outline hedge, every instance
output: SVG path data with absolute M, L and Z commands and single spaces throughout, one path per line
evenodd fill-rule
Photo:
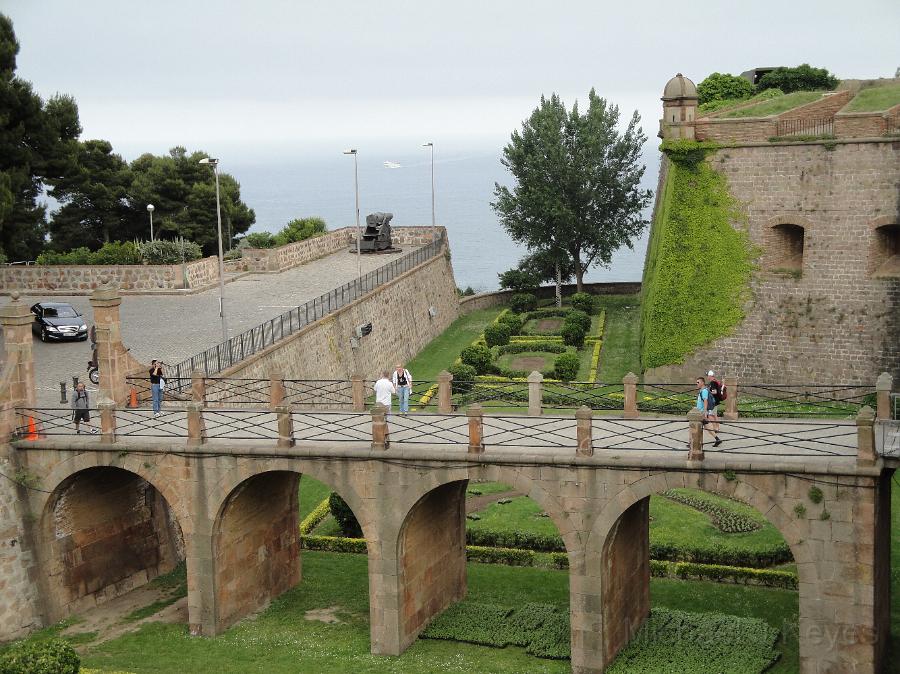
M 484 334 L 485 342 L 488 347 L 502 346 L 509 344 L 510 338 L 513 333 L 509 324 L 505 323 L 497 323 L 485 327 Z
M 299 527 L 299 531 L 301 535 L 309 534 L 330 512 L 330 498 L 326 498 L 321 502 L 304 518 Z
M 537 299 L 535 295 L 527 293 L 516 293 L 511 296 L 510 301 L 510 307 L 514 313 L 522 313 L 534 309 L 537 303 Z
M 332 515 L 339 525 L 342 533 L 347 537 L 354 538 L 361 536 L 362 530 L 356 517 L 349 505 L 336 492 L 332 492 L 329 497 L 329 508 Z
M 492 353 L 486 346 L 474 345 L 463 348 L 460 354 L 460 358 L 463 364 L 473 366 L 478 374 L 485 374 L 490 372 L 492 363 Z
M 0 673 L 5 674 L 78 674 L 80 667 L 80 658 L 71 645 L 66 640 L 54 638 L 46 640 L 18 642 L 0 655 Z
M 543 535 L 520 531 L 504 531 L 466 530 L 466 541 L 468 545 L 524 549 L 543 552 L 565 551 L 565 546 L 561 537 L 557 535 Z
M 580 365 L 580 360 L 577 354 L 566 352 L 558 355 L 555 360 L 554 365 L 554 374 L 556 378 L 562 381 L 570 381 L 576 378 Z
M 348 538 L 327 536 L 301 535 L 301 544 L 304 549 L 332 552 L 363 554 L 368 552 L 365 539 L 361 538 Z
M 497 353 L 500 355 L 511 353 L 519 353 L 533 351 L 561 354 L 567 351 L 566 347 L 558 342 L 544 341 L 526 341 L 507 344 L 497 347 Z
M 770 567 L 777 564 L 788 563 L 794 561 L 789 546 L 785 543 L 754 549 L 746 549 L 727 546 L 697 546 L 680 544 L 658 543 L 650 543 L 650 556 L 654 559 L 678 562 L 691 562 L 731 566 L 762 568 Z
M 577 292 L 571 296 L 570 301 L 571 304 L 574 309 L 582 311 L 587 314 L 591 314 L 595 312 L 596 306 L 593 296 L 585 292 Z
M 672 573 L 677 577 L 683 579 L 691 579 L 710 580 L 718 582 L 730 582 L 740 584 L 750 584 L 794 590 L 798 589 L 798 577 L 796 573 L 778 570 L 683 562 L 673 564 Z
M 512 566 L 534 566 L 536 556 L 534 550 L 493 547 L 475 546 L 471 545 L 466 547 L 466 556 L 468 561 L 474 562 L 496 564 L 502 564 Z

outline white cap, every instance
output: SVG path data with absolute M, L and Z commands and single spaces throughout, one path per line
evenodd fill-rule
M 710 370 L 707 372 L 707 376 L 713 377 L 714 375 L 714 371 Z

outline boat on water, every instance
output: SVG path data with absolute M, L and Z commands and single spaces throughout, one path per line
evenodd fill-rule
M 401 168 L 401 164 L 391 161 L 384 161 L 384 167 L 390 169 L 394 169 Z

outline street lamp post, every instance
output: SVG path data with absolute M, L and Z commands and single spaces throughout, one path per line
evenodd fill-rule
M 214 171 L 216 188 L 216 207 L 218 230 L 218 256 L 219 278 L 219 299 L 220 313 L 223 337 L 223 342 L 228 343 L 228 334 L 226 322 L 225 307 L 224 276 L 224 258 L 222 236 L 222 228 L 219 185 L 218 170 L 218 159 L 207 157 L 199 161 L 200 164 L 211 165 Z
M 353 155 L 354 161 L 354 174 L 355 196 L 356 222 L 356 240 L 357 256 L 358 278 L 361 279 L 361 245 L 359 198 L 358 179 L 358 150 L 354 148 L 343 151 L 345 155 Z
M 146 208 L 149 214 L 150 224 L 150 231 L 151 241 L 155 240 L 154 239 L 153 220 L 153 213 L 155 209 L 154 204 L 148 204 Z
M 437 240 L 437 234 L 435 212 L 435 196 L 434 161 L 434 147 L 433 142 L 429 142 L 423 143 L 423 147 L 426 147 L 430 149 L 431 166 L 431 195 L 432 217 L 432 228 L 433 240 Z

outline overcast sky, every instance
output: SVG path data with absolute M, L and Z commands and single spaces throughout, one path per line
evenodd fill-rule
M 1 0 L 0 9 L 12 18 L 21 47 L 18 73 L 46 97 L 56 92 L 72 94 L 78 102 L 85 138 L 106 138 L 129 159 L 142 150 L 161 152 L 171 146 L 240 148 L 245 157 L 292 148 L 413 138 L 461 145 L 503 141 L 535 106 L 540 95 L 558 91 L 569 104 L 576 96 L 583 100 L 591 87 L 627 111 L 638 108 L 651 141 L 657 129 L 661 89 L 677 70 L 698 82 L 711 71 L 738 73 L 755 65 L 794 65 L 804 62 L 826 67 L 843 78 L 892 76 L 900 63 L 900 1 L 862 0 L 855 3 L 797 0 L 642 2 L 490 0 L 342 2 L 270 1 Z

